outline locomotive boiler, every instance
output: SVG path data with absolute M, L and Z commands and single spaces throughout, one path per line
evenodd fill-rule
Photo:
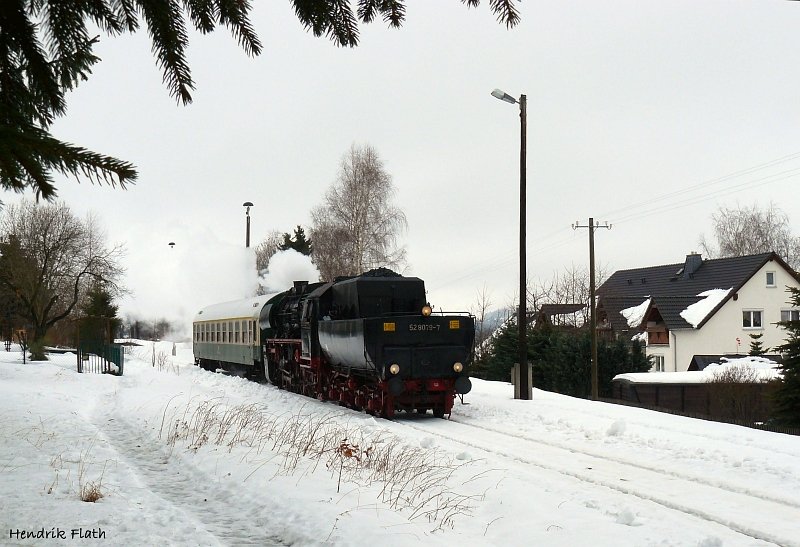
M 343 278 L 327 283 L 295 282 L 293 287 L 266 300 L 251 299 L 241 302 L 241 309 L 234 311 L 237 304 L 210 306 L 195 317 L 195 362 L 205 368 L 221 368 L 263 378 L 279 387 L 323 400 L 332 400 L 346 406 L 390 418 L 398 410 L 424 412 L 430 410 L 437 416 L 449 415 L 456 395 L 467 393 L 471 387 L 468 371 L 473 356 L 474 318 L 468 314 L 434 314 L 426 299 L 424 281 L 415 277 L 405 277 L 385 269 L 377 269 L 355 277 Z M 238 338 L 246 321 L 252 328 L 257 313 L 258 321 L 254 337 Z M 244 352 L 223 351 L 216 346 L 238 344 L 249 346 Z M 220 355 L 245 355 L 231 361 L 220 359 Z M 221 308 L 229 317 L 218 316 Z M 220 329 L 215 323 L 229 324 Z

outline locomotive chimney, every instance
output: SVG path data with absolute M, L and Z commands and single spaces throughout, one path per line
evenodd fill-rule
M 302 294 L 302 293 L 307 285 L 308 285 L 308 281 L 294 281 L 294 293 L 297 294 Z

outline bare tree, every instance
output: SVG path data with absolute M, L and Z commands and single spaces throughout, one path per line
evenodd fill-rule
M 27 200 L 5 208 L 0 224 L 0 252 L 0 284 L 17 295 L 21 305 L 20 315 L 30 325 L 32 338 L 31 351 L 34 359 L 44 359 L 43 346 L 44 338 L 51 327 L 71 314 L 84 296 L 90 282 L 100 283 L 113 295 L 121 290 L 118 281 L 123 271 L 118 263 L 123 251 L 121 246 L 107 247 L 104 240 L 105 236 L 94 216 L 82 221 L 73 215 L 68 206 L 58 203 L 40 205 Z
M 487 349 L 484 343 L 491 334 L 491 332 L 486 323 L 488 313 L 492 304 L 490 294 L 485 284 L 477 293 L 477 300 L 471 311 L 475 316 L 475 360 L 482 360 Z
M 407 227 L 406 217 L 402 211 L 391 203 L 394 192 L 391 176 L 386 172 L 376 150 L 369 145 L 359 146 L 354 144 L 342 159 L 337 179 L 326 194 L 324 203 L 312 210 L 311 238 L 314 242 L 312 257 L 323 279 L 329 280 L 340 275 L 356 275 L 375 267 L 401 268 L 405 263 L 406 249 L 398 244 L 398 237 Z
M 555 317 L 556 324 L 574 326 L 581 326 L 589 323 L 590 299 L 590 281 L 588 268 L 573 265 L 569 268 L 565 267 L 561 273 L 554 273 L 553 277 L 548 280 L 539 280 L 529 283 L 528 292 L 529 309 L 536 312 L 545 304 L 583 304 L 584 308 L 576 312 L 560 317 Z M 607 276 L 608 268 L 604 266 L 597 266 L 596 271 L 596 285 L 600 286 Z
M 800 238 L 792 234 L 789 218 L 781 209 L 770 203 L 769 208 L 761 210 L 756 203 L 750 207 L 725 208 L 721 207 L 712 215 L 715 242 L 708 242 L 703 234 L 699 241 L 702 252 L 710 258 L 722 258 L 755 254 L 774 251 L 780 256 L 796 271 L 800 266 Z
M 278 250 L 283 240 L 283 236 L 278 230 L 273 230 L 255 247 L 256 261 L 256 265 L 258 272 L 262 272 L 268 269 L 269 262 L 272 257 Z

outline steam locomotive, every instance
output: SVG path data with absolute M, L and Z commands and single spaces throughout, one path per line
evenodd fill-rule
M 450 413 L 456 394 L 467 394 L 471 388 L 468 372 L 474 349 L 474 317 L 469 314 L 434 314 L 425 297 L 424 281 L 415 277 L 405 277 L 382 267 L 354 277 L 340 278 L 328 283 L 295 282 L 292 288 L 282 293 L 209 306 L 198 313 L 193 321 L 193 332 L 195 364 L 207 370 L 223 369 L 236 374 L 265 379 L 276 386 L 322 400 L 336 401 L 345 406 L 389 418 L 399 411 L 433 412 L 438 418 Z

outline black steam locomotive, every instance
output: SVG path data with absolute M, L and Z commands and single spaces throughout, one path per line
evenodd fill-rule
M 472 388 L 467 369 L 473 357 L 474 318 L 467 314 L 433 314 L 425 296 L 424 282 L 418 278 L 402 276 L 386 269 L 377 269 L 355 277 L 343 278 L 327 283 L 296 282 L 291 289 L 271 297 L 262 297 L 211 306 L 201 311 L 194 321 L 194 351 L 196 364 L 210 370 L 220 368 L 254 377 L 259 376 L 280 387 L 319 399 L 336 401 L 346 406 L 390 418 L 399 410 L 423 412 L 430 410 L 439 417 L 450 413 L 456 394 L 465 394 Z

